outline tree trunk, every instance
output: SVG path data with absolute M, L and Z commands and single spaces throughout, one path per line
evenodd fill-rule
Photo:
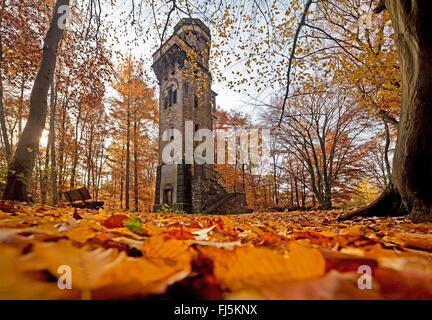
M 43 183 L 42 179 L 43 177 L 41 160 L 39 156 L 38 156 L 36 160 L 36 172 L 35 181 L 39 181 L 39 188 L 40 192 L 39 197 L 39 202 L 42 202 L 42 195 Z
M 278 190 L 277 179 L 277 173 L 276 162 L 276 158 L 274 154 L 272 155 L 273 169 L 273 178 L 274 196 L 274 200 L 277 207 L 279 204 Z
M 59 184 L 59 191 L 63 193 L 64 179 L 64 173 L 66 165 L 66 160 L 64 155 L 65 151 L 65 134 L 66 114 L 68 101 L 66 98 L 66 101 L 62 103 L 62 112 L 61 129 L 60 133 L 59 150 L 59 167 L 58 172 L 59 172 L 58 176 Z
M 6 125 L 4 109 L 3 104 L 3 90 L 1 78 L 1 71 L 0 74 L 0 123 L 1 131 L 2 135 L 1 135 L 3 143 L 5 149 L 6 157 L 7 162 L 9 162 L 11 158 L 12 155 L 11 148 L 8 138 L 7 128 Z M 1 47 L 1 42 L 0 45 Z
M 401 204 L 401 199 L 398 192 L 397 192 L 392 184 L 390 184 L 377 199 L 367 206 L 358 210 L 341 215 L 341 216 L 337 218 L 341 221 L 353 218 L 353 217 L 358 216 L 368 217 L 369 216 L 397 216 L 401 215 L 406 214 L 405 208 Z
M 1 64 L 3 63 L 3 45 L 2 36 L 0 33 L 0 127 L 2 135 L 1 135 L 5 149 L 7 162 L 9 162 L 12 156 L 11 146 L 10 145 L 7 130 L 5 118 L 5 116 L 3 104 L 3 89 L 2 68 Z M 2 10 L 4 9 L 5 1 L 3 1 L 3 6 Z
M 123 209 L 123 197 L 124 183 L 124 179 L 123 170 L 120 172 L 122 172 L 120 178 L 120 209 Z M 122 168 L 123 167 L 124 157 L 124 145 L 122 148 L 121 165 L 120 167 Z
M 391 140 L 389 126 L 387 122 L 384 122 L 385 132 L 385 139 L 386 139 L 385 143 L 384 152 L 385 172 L 384 177 L 385 185 L 387 185 L 391 179 L 391 168 L 389 158 L 389 152 Z
M 416 221 L 432 221 L 432 195 L 430 189 L 430 184 L 432 180 L 432 44 L 432 29 L 431 25 L 432 9 L 432 1 L 408 0 L 386 0 L 381 2 L 388 10 L 394 27 L 396 43 L 400 60 L 402 81 L 402 105 L 391 179 L 392 183 L 379 198 L 367 207 L 349 215 L 391 215 L 408 213 L 409 218 Z M 380 11 L 377 7 L 376 12 Z
M 300 206 L 300 202 L 299 195 L 298 184 L 297 177 L 295 177 L 294 180 L 295 190 L 295 194 L 297 207 L 299 210 Z
M 98 200 L 99 196 L 99 190 L 101 185 L 102 179 L 102 173 L 104 156 L 104 152 L 105 138 L 103 138 L 101 143 L 101 147 L 99 157 L 99 165 L 97 171 L 96 188 L 96 198 L 94 199 Z
M 305 178 L 306 177 L 302 176 L 302 181 L 301 179 L 302 185 L 302 198 L 301 196 L 302 204 L 302 210 L 305 210 L 306 208 L 306 185 Z
M 134 191 L 135 211 L 138 212 L 139 210 L 138 188 L 139 187 L 138 182 L 138 141 L 137 122 L 136 111 L 134 114 L 134 166 Z
M 58 201 L 57 184 L 57 170 L 56 165 L 55 142 L 55 123 L 56 103 L 57 105 L 55 94 L 55 85 L 54 80 L 51 85 L 50 115 L 50 133 L 51 163 L 51 181 L 52 201 L 53 205 L 56 205 Z
M 129 210 L 130 209 L 129 204 L 129 198 L 130 178 L 130 122 L 131 124 L 130 115 L 130 106 L 128 101 L 127 112 L 127 138 L 126 145 L 127 143 L 126 150 L 126 164 L 125 185 L 125 210 Z
M 71 172 L 70 187 L 71 189 L 75 188 L 76 174 L 77 167 L 79 158 L 79 151 L 78 153 L 79 144 L 82 140 L 82 138 L 84 130 L 84 125 L 81 129 L 80 133 L 80 137 L 78 138 L 80 119 L 81 121 L 81 114 L 82 110 L 83 109 L 79 108 L 76 123 L 75 133 L 74 150 L 74 155 L 72 168 Z
M 25 72 L 24 74 L 23 72 L 21 81 L 20 94 L 18 108 L 18 135 L 20 136 L 22 133 L 22 121 L 24 109 L 24 99 L 25 79 Z
M 432 9 L 432 2 L 415 0 L 408 1 L 400 0 L 388 0 L 384 3 L 389 11 L 395 32 L 397 45 L 401 67 L 402 83 L 402 103 L 399 130 L 393 164 L 392 181 L 401 198 L 402 202 L 410 217 L 415 220 L 427 220 L 432 221 L 432 195 L 430 189 L 432 178 L 432 48 L 432 29 L 431 25 Z
M 90 189 L 91 181 L 92 181 L 91 176 L 93 167 L 93 163 L 92 159 L 93 155 L 93 151 L 94 131 L 94 122 L 92 121 L 90 125 L 89 136 L 90 134 L 89 138 L 87 158 L 87 184 L 86 182 L 87 189 Z
M 60 6 L 69 6 L 69 0 L 57 0 L 53 13 L 50 27 L 45 37 L 41 65 L 33 86 L 30 98 L 30 109 L 26 124 L 22 134 L 19 140 L 17 148 L 8 173 L 7 182 L 3 196 L 3 199 L 7 200 L 30 201 L 27 190 L 27 185 L 31 178 L 39 145 L 39 141 L 45 125 L 47 109 L 47 98 L 49 87 L 52 81 L 56 63 L 58 45 L 63 35 L 64 29 L 59 27 L 59 23 L 63 13 L 58 12 Z M 19 176 L 23 174 L 24 180 Z
M 46 204 L 47 193 L 48 187 L 48 182 L 49 162 L 49 158 L 50 148 L 51 138 L 49 134 L 45 152 L 45 158 L 44 167 L 42 171 L 41 169 L 41 176 L 40 180 L 41 186 L 41 202 L 42 204 Z
M 332 202 L 331 188 L 327 187 L 325 188 L 324 199 L 324 203 L 323 208 L 326 210 L 331 210 L 333 205 Z
M 294 194 L 293 190 L 294 188 L 293 183 L 293 179 L 291 178 L 289 179 L 290 187 L 290 209 L 293 209 L 294 207 Z

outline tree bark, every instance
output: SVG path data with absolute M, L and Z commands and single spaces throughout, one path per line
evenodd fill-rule
M 52 201 L 53 205 L 56 205 L 58 201 L 57 184 L 57 171 L 56 164 L 55 141 L 55 123 L 56 103 L 57 105 L 55 94 L 55 83 L 56 82 L 52 81 L 51 88 L 51 93 L 50 108 L 51 106 L 50 115 L 50 137 L 51 165 L 51 181 Z
M 57 51 L 59 43 L 63 35 L 64 29 L 59 27 L 59 22 L 63 15 L 58 9 L 62 6 L 69 6 L 69 0 L 57 0 L 53 13 L 50 27 L 45 37 L 41 65 L 33 86 L 30 98 L 30 109 L 26 124 L 20 139 L 13 159 L 10 165 L 10 170 L 8 174 L 6 187 L 3 195 L 3 199 L 7 200 L 30 201 L 26 187 L 31 178 L 39 145 L 39 141 L 46 122 L 47 106 L 47 98 L 49 87 L 52 81 L 56 63 Z M 25 179 L 20 178 L 21 174 Z
M 432 194 L 430 185 L 432 180 L 432 43 L 432 1 L 410 0 L 386 0 L 380 2 L 381 6 L 385 2 L 385 7 L 389 12 L 393 24 L 401 68 L 402 84 L 402 101 L 399 125 L 391 179 L 392 183 L 378 199 L 367 207 L 349 215 L 385 215 L 408 214 L 408 218 L 415 221 L 432 221 Z M 402 205 L 397 205 L 399 200 Z
M 22 76 L 20 90 L 20 94 L 18 108 L 18 135 L 21 135 L 22 133 L 22 122 L 24 107 L 24 99 L 25 79 L 25 73 L 23 73 Z
M 1 131 L 2 135 L 1 135 L 6 155 L 6 159 L 9 163 L 9 161 L 12 155 L 11 148 L 8 138 L 7 128 L 6 125 L 4 109 L 3 104 L 3 90 L 1 76 L 1 70 L 0 73 L 0 123 Z M 1 42 L 0 45 L 1 47 Z
M 393 185 L 391 183 L 377 199 L 367 206 L 358 210 L 344 214 L 338 217 L 338 220 L 342 221 L 350 219 L 357 216 L 367 217 L 374 216 L 397 216 L 407 214 L 403 205 L 402 205 L 400 196 Z
M 2 39 L 3 37 L 0 33 L 0 127 L 2 135 L 1 135 L 5 149 L 7 162 L 9 162 L 12 156 L 12 153 L 10 144 L 8 138 L 7 128 L 6 125 L 4 109 L 3 104 L 3 81 L 2 68 L 1 64 L 3 63 L 3 43 Z M 4 0 L 2 6 L 2 10 L 4 10 L 5 2 Z M 1 23 L 3 22 L 3 18 L 2 16 Z
M 76 121 L 75 132 L 74 148 L 73 159 L 73 163 L 71 172 L 70 185 L 71 189 L 75 188 L 76 173 L 79 157 L 79 144 L 81 143 L 83 135 L 84 129 L 84 124 L 82 127 L 80 132 L 79 128 L 81 117 L 82 110 L 79 106 L 78 109 L 78 113 Z
M 402 83 L 402 101 L 399 131 L 393 163 L 392 181 L 401 198 L 403 204 L 411 219 L 423 221 L 427 220 L 432 221 L 432 194 L 430 186 L 432 179 L 432 32 L 431 20 L 432 14 L 432 2 L 417 0 L 406 1 L 402 0 L 386 0 L 385 4 L 390 14 L 394 29 L 401 67 Z
M 134 117 L 134 143 L 133 141 L 134 147 L 134 193 L 135 211 L 138 212 L 139 210 L 138 187 L 139 189 L 138 178 L 138 131 L 137 133 L 138 128 L 136 112 L 135 110 Z
M 59 146 L 59 164 L 58 171 L 59 191 L 63 193 L 63 189 L 65 181 L 64 175 L 65 177 L 64 171 L 66 171 L 66 158 L 64 154 L 65 154 L 65 134 L 66 126 L 65 128 L 66 122 L 66 114 L 68 102 L 68 100 L 66 97 L 66 101 L 62 103 L 62 109 L 60 137 Z
M 49 159 L 51 138 L 49 134 L 45 152 L 45 159 L 43 171 L 41 167 L 41 171 L 40 183 L 41 191 L 41 202 L 42 204 L 46 204 L 47 194 L 48 189 L 48 185 Z
M 273 182 L 274 192 L 273 196 L 276 206 L 280 205 L 279 204 L 278 190 L 277 179 L 277 174 L 276 161 L 276 157 L 274 153 L 272 155 L 273 173 Z
M 130 109 L 130 105 L 128 101 L 127 110 L 127 123 L 126 154 L 126 163 L 125 184 L 125 210 L 129 210 L 130 209 L 129 204 L 129 198 L 130 178 L 130 126 L 131 122 L 130 117 L 131 119 Z M 128 98 L 129 100 L 129 95 Z
M 124 183 L 124 177 L 123 173 L 121 173 L 120 180 L 120 209 L 123 209 L 123 201 Z M 121 164 L 121 168 L 123 167 L 124 159 L 124 145 L 122 148 Z

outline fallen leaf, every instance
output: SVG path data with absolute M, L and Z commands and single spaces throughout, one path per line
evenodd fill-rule
M 251 286 L 262 286 L 266 284 L 285 282 L 294 280 L 305 279 L 319 276 L 325 273 L 325 262 L 321 254 L 318 250 L 291 242 L 289 246 L 288 257 L 276 251 L 264 247 L 260 248 L 252 247 L 238 247 L 231 251 L 210 247 L 200 247 L 199 251 L 207 256 L 214 261 L 215 267 L 215 276 L 225 289 L 238 290 L 244 287 Z
M 21 300 L 62 299 L 76 299 L 80 297 L 79 293 L 75 290 L 59 290 L 56 282 L 50 282 L 46 281 L 44 272 L 25 272 L 22 267 L 23 259 L 19 250 L 13 247 L 4 245 L 0 245 L 0 300 Z
M 199 230 L 195 231 L 194 231 L 191 233 L 195 236 L 195 240 L 200 241 L 210 240 L 209 239 L 208 235 L 216 226 L 217 225 L 213 225 L 212 227 Z
M 119 228 L 124 227 L 124 221 L 128 219 L 129 219 L 129 217 L 125 215 L 113 215 L 105 220 L 103 224 L 103 226 L 110 229 L 113 228 Z

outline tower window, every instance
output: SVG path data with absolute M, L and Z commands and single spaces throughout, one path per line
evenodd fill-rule
M 173 91 L 171 87 L 168 91 L 168 106 L 171 107 L 172 105 L 172 99 Z
M 199 125 L 197 124 L 195 124 L 195 131 L 196 133 L 199 129 Z
M 169 140 L 174 140 L 174 126 L 172 125 L 171 124 L 168 128 L 168 134 Z
M 172 98 L 173 104 L 176 104 L 177 102 L 177 91 L 175 88 L 172 93 Z
M 197 95 L 195 95 L 194 98 L 194 107 L 197 108 L 198 108 L 199 103 Z
M 177 102 L 177 90 L 172 88 L 169 88 L 167 94 L 167 100 L 166 107 L 164 108 L 170 107 L 176 104 Z

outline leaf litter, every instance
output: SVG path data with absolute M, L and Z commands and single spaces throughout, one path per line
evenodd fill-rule
M 432 223 L 413 223 L 401 217 L 383 217 L 359 218 L 343 223 L 337 221 L 340 210 L 299 212 L 257 212 L 240 215 L 201 215 L 149 213 L 107 212 L 103 209 L 95 210 L 25 205 L 2 202 L 0 208 L 0 299 L 212 299 L 432 299 Z M 71 269 L 72 290 L 60 290 L 57 283 L 62 276 L 60 266 L 66 266 Z M 359 286 L 363 273 L 358 270 L 366 265 L 372 272 L 372 288 L 363 291 Z

